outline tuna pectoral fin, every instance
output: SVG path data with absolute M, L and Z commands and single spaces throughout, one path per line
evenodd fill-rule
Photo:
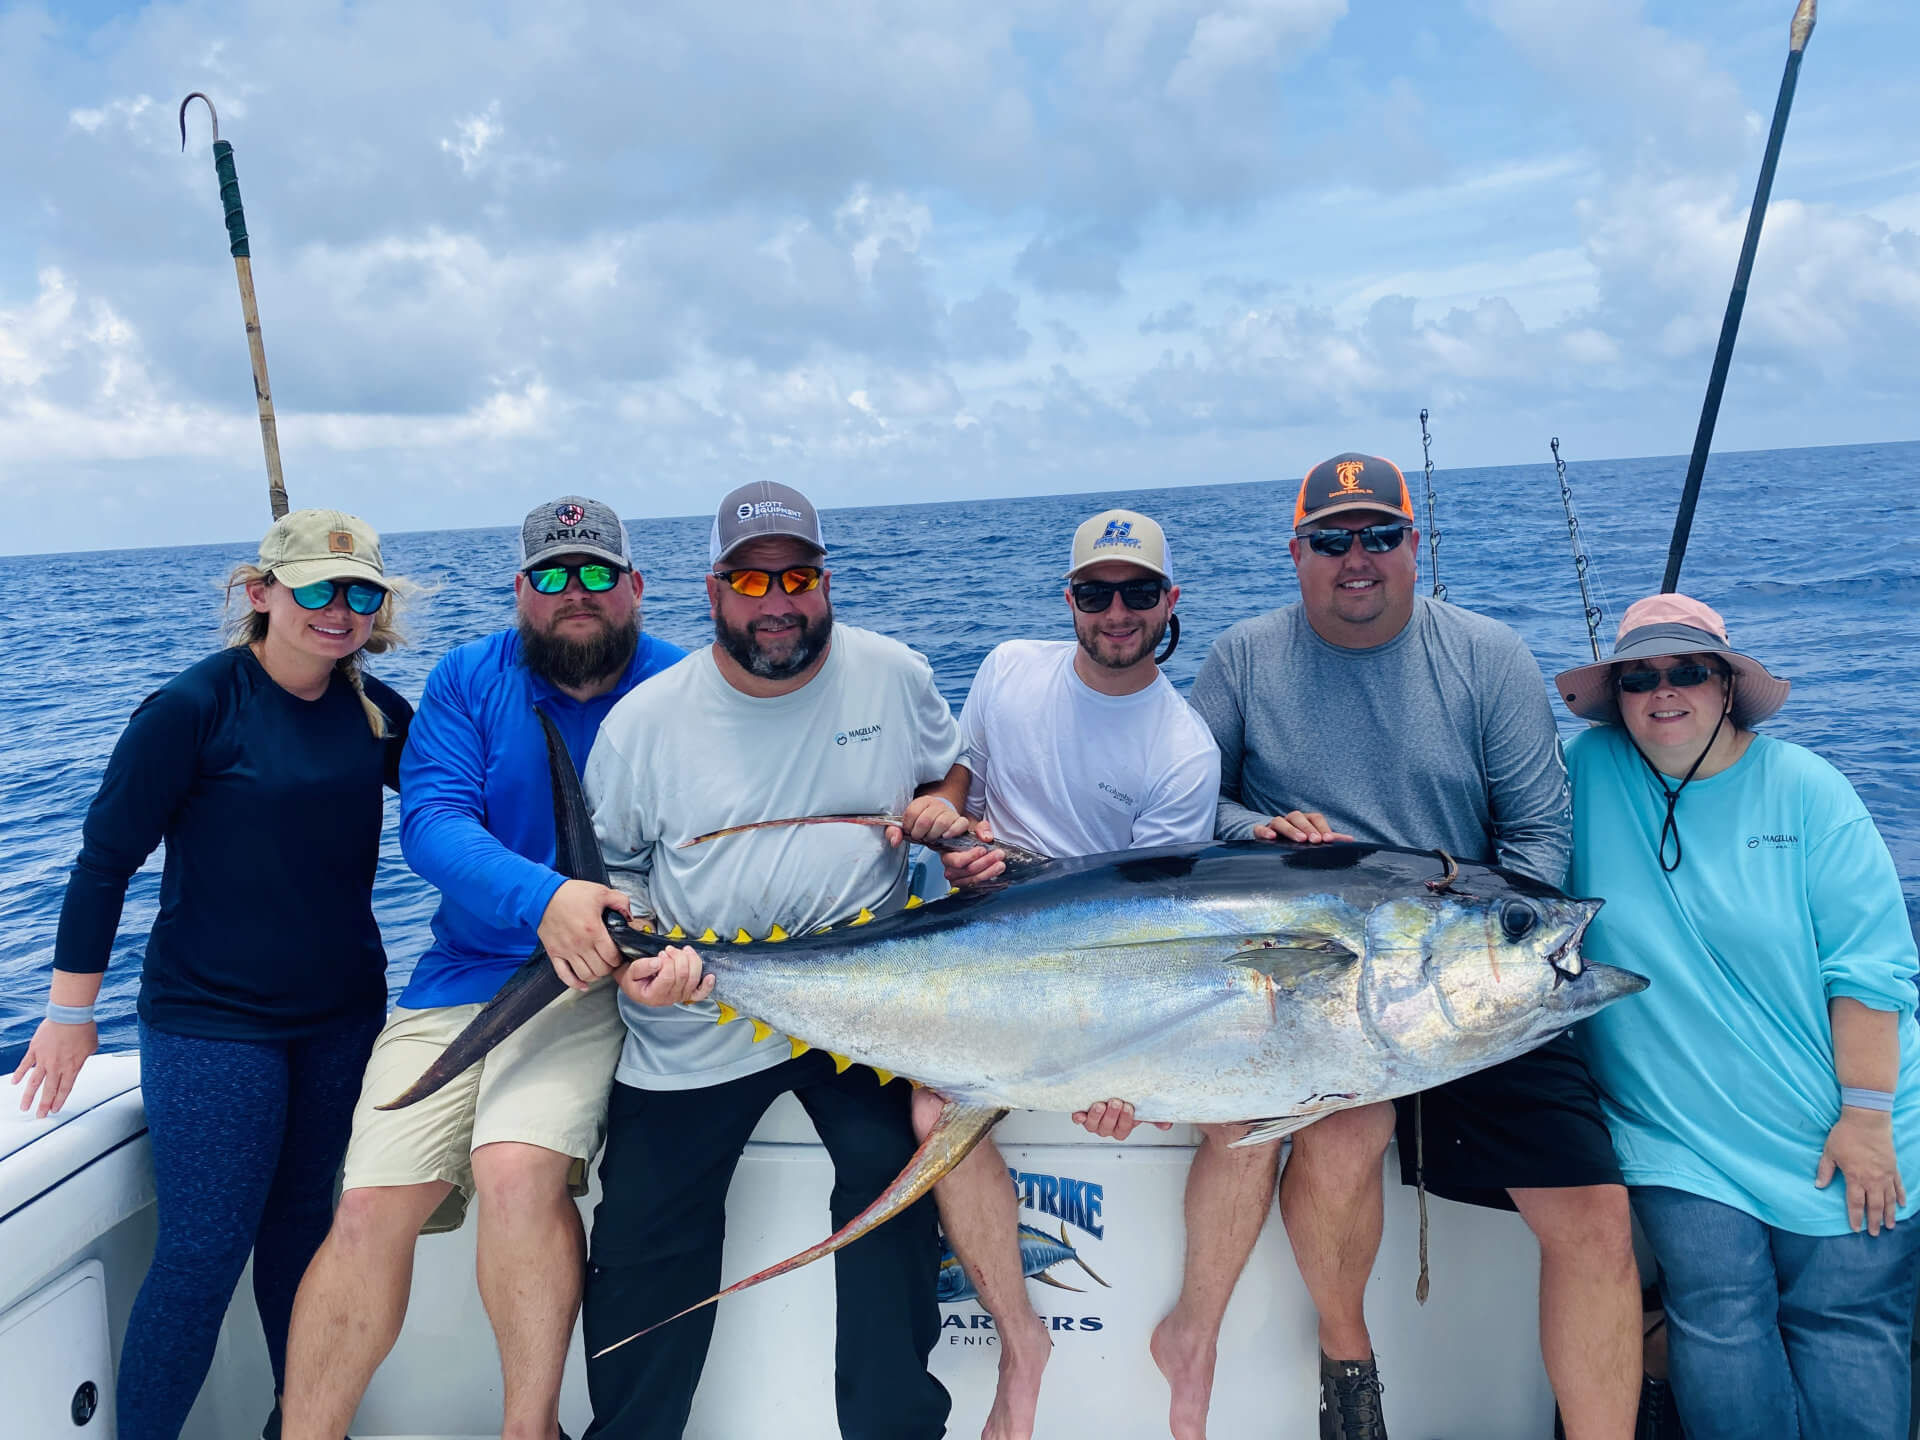
M 410 1087 L 396 1099 L 376 1107 L 382 1111 L 404 1108 L 432 1095 L 473 1064 L 480 1060 L 514 1031 L 566 991 L 543 947 L 536 946 L 534 953 Z
M 1278 1141 L 1334 1111 L 1350 1107 L 1346 1102 L 1318 1106 L 1290 1115 L 1252 1122 L 1247 1134 L 1231 1143 L 1230 1148 L 1251 1147 Z
M 738 1292 L 801 1267 L 838 1250 L 900 1213 L 928 1192 L 937 1181 L 959 1164 L 1007 1112 L 1004 1108 L 947 1102 L 930 1132 L 900 1174 L 874 1202 L 828 1238 L 811 1247 L 594 1354 L 596 1359 L 675 1320 Z

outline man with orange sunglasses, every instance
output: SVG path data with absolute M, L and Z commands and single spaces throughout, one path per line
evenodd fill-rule
M 658 928 L 776 940 L 868 911 L 885 914 L 908 899 L 906 840 L 961 834 L 968 826 L 950 803 L 925 793 L 948 776 L 960 749 L 959 731 L 925 658 L 897 641 L 834 620 L 819 514 L 798 490 L 763 480 L 731 492 L 714 517 L 707 584 L 715 643 L 632 692 L 603 725 L 583 781 L 613 882 L 655 912 Z M 779 1094 L 795 1092 L 836 1165 L 830 1212 L 836 1229 L 883 1191 L 915 1151 L 908 1087 L 743 1024 L 723 1026 L 695 950 L 673 946 L 649 978 L 623 972 L 621 1010 L 628 1029 L 613 1088 L 585 1295 L 584 1336 L 589 1356 L 718 1291 L 728 1183 L 754 1127 Z M 932 1203 L 925 1201 L 837 1255 L 837 1407 L 843 1436 L 912 1440 L 943 1435 L 950 1399 L 925 1366 L 939 1329 Z M 596 1438 L 673 1440 L 684 1432 L 716 1315 L 709 1307 L 587 1363 Z M 865 812 L 903 816 L 884 836 L 856 825 L 766 829 L 687 849 L 682 842 L 726 827 L 791 816 Z

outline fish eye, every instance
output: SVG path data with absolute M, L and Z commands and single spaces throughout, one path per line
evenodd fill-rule
M 1500 919 L 1502 928 L 1507 940 L 1516 942 L 1524 938 L 1535 926 L 1539 917 L 1534 907 L 1525 901 L 1511 898 L 1501 906 Z

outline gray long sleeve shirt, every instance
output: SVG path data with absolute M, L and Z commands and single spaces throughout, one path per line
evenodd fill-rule
M 1539 668 L 1519 635 L 1503 624 L 1442 602 L 1417 596 L 1410 623 L 1393 640 L 1365 650 L 1335 646 L 1316 634 L 1299 604 L 1240 622 L 1216 641 L 1194 685 L 1190 701 L 1214 734 L 1222 758 L 1217 836 L 1248 839 L 1255 825 L 1295 809 L 1324 813 L 1334 828 L 1371 843 L 1445 849 L 1456 857 L 1515 869 L 1557 885 L 1564 882 L 1571 853 L 1567 772 Z

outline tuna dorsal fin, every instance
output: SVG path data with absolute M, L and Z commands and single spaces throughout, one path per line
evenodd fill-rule
M 791 1271 L 837 1251 L 901 1212 L 929 1191 L 938 1180 L 957 1166 L 1007 1111 L 997 1107 L 965 1104 L 949 1100 L 921 1145 L 894 1181 L 865 1209 L 827 1239 L 625 1339 L 594 1353 L 596 1359 L 661 1326 L 729 1295 Z
M 576 771 L 561 734 L 548 715 L 536 706 L 547 747 L 552 794 L 556 845 L 555 869 L 566 877 L 606 885 L 611 883 Z

